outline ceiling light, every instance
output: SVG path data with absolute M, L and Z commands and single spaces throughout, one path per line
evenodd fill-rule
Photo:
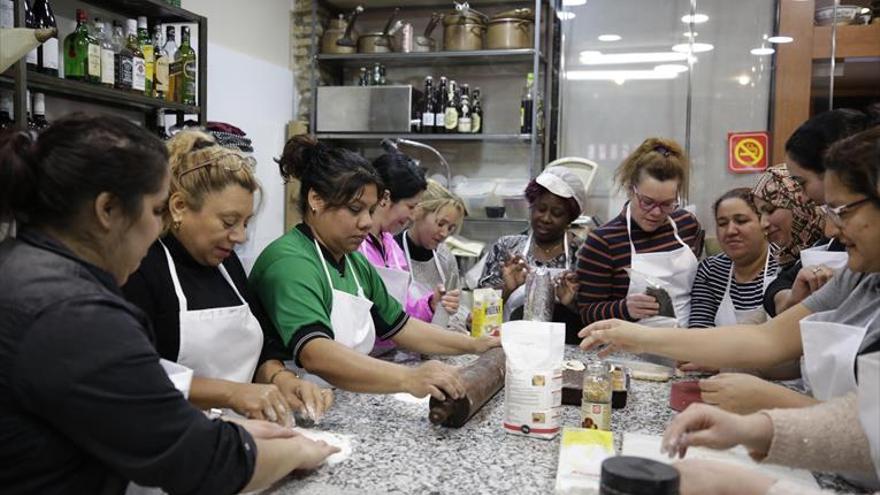
M 680 53 L 699 53 L 706 52 L 710 51 L 714 49 L 714 45 L 707 43 L 683 43 L 681 44 L 677 44 L 672 47 L 672 51 Z
M 655 72 L 656 71 L 678 73 L 680 73 L 688 71 L 688 66 L 681 64 L 661 64 L 663 65 L 658 65 L 654 67 Z
M 866 7 L 864 7 L 860 10 L 860 14 L 863 15 L 869 14 L 871 13 L 871 9 Z
M 767 39 L 770 43 L 783 44 L 790 43 L 794 41 L 794 38 L 789 36 L 774 36 Z
M 682 16 L 681 21 L 686 24 L 698 24 L 707 22 L 710 18 L 704 14 L 694 14 L 693 16 L 689 15 Z
M 744 74 L 739 76 L 736 79 L 739 84 L 743 86 L 744 86 L 748 85 L 751 81 L 751 77 L 747 75 Z
M 612 42 L 619 41 L 623 38 L 619 35 L 615 34 L 601 34 L 603 35 L 599 35 L 597 39 L 602 42 Z
M 585 5 L 587 0 L 563 0 L 562 5 L 565 6 L 580 6 Z
M 677 73 L 669 71 L 641 70 L 577 70 L 575 71 L 568 71 L 565 77 L 569 80 L 596 80 L 613 81 L 619 84 L 623 81 L 634 80 L 667 80 L 677 78 Z
M 693 31 L 688 31 L 683 33 L 683 36 L 689 38 L 694 38 L 698 36 L 698 33 Z
M 687 54 L 683 53 L 667 52 L 642 52 L 620 53 L 605 54 L 597 51 L 584 51 L 580 53 L 580 63 L 587 65 L 609 65 L 639 63 L 654 63 L 673 62 L 687 60 Z
M 762 47 L 756 48 L 750 50 L 750 54 L 757 56 L 766 56 L 771 55 L 775 53 L 775 49 L 767 47 Z
M 558 18 L 563 21 L 570 20 L 576 17 L 576 15 L 574 12 L 566 11 L 558 11 L 557 14 Z

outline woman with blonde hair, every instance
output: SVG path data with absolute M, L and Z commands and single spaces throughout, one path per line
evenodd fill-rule
M 184 130 L 169 141 L 171 176 L 170 194 L 164 215 L 165 229 L 161 238 L 153 244 L 139 267 L 123 288 L 126 298 L 141 308 L 152 320 L 157 350 L 162 357 L 193 369 L 194 376 L 189 399 L 201 409 L 228 408 L 244 416 L 289 424 L 292 411 L 297 410 L 316 419 L 332 403 L 332 393 L 300 379 L 283 365 L 285 353 L 274 328 L 256 299 L 248 294 L 246 274 L 233 248 L 246 240 L 246 229 L 254 214 L 254 196 L 261 190 L 253 169 L 253 158 L 220 146 L 206 133 Z
M 397 235 L 395 239 L 404 251 L 411 274 L 410 296 L 416 299 L 436 291 L 446 294 L 455 304 L 443 304 L 443 311 L 435 311 L 432 320 L 435 324 L 458 330 L 466 330 L 467 309 L 459 306 L 458 301 L 463 282 L 455 258 L 445 244 L 446 239 L 460 230 L 467 210 L 463 200 L 449 191 L 436 181 L 429 179 L 427 188 L 416 208 L 415 220 L 409 229 Z

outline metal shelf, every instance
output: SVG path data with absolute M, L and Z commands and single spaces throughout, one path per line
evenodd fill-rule
M 134 18 L 138 16 L 146 16 L 152 20 L 157 20 L 166 23 L 170 22 L 187 23 L 197 23 L 205 17 L 172 5 L 162 0 L 81 0 L 82 2 L 117 13 L 126 15 L 127 17 Z
M 33 71 L 27 71 L 27 87 L 33 92 L 40 92 L 52 95 L 63 96 L 69 99 L 90 102 L 95 102 L 115 107 L 145 110 L 165 109 L 176 112 L 196 115 L 200 114 L 200 107 L 185 105 L 137 94 L 80 81 L 65 79 Z M 0 75 L 0 83 L 11 87 L 15 85 L 12 75 Z
M 371 0 L 367 3 L 362 0 L 321 0 L 319 3 L 333 10 L 350 10 L 359 5 L 365 5 L 372 11 L 380 9 L 400 8 L 402 9 L 416 9 L 439 8 L 448 10 L 452 10 L 453 3 L 449 1 L 437 0 Z M 513 1 L 507 0 L 473 0 L 468 3 L 474 8 L 498 6 L 504 6 L 533 5 L 534 2 L 526 0 Z
M 392 133 L 317 133 L 317 139 L 336 140 L 363 141 L 402 138 L 417 141 L 435 142 L 440 141 L 456 141 L 460 142 L 464 141 L 483 142 L 508 142 L 512 143 L 519 142 L 528 143 L 531 139 L 531 134 L 429 134 L 407 133 L 396 134 Z
M 319 54 L 317 58 L 319 62 L 334 63 L 345 65 L 361 65 L 373 63 L 381 63 L 387 66 L 397 66 L 421 64 L 532 64 L 536 53 L 535 49 L 516 49 L 508 50 L 448 51 L 420 53 L 396 53 L 364 54 Z M 540 54 L 541 64 L 545 63 L 545 57 Z

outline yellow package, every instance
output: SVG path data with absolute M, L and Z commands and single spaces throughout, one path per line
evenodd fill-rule
M 476 338 L 488 335 L 500 337 L 503 316 L 502 311 L 502 291 L 493 289 L 476 289 L 473 293 L 472 322 L 472 326 L 471 335 Z

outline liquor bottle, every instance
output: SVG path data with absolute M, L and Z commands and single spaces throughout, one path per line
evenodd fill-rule
M 153 35 L 153 45 L 155 52 L 155 58 L 153 84 L 154 96 L 160 99 L 164 99 L 169 85 L 169 67 L 171 60 L 171 55 L 167 52 L 164 41 L 163 43 L 161 26 L 155 25 Z
M 137 21 L 134 19 L 128 19 L 126 33 L 127 37 L 126 42 L 126 47 L 131 54 L 132 66 L 132 80 L 131 91 L 135 93 L 139 93 L 143 94 L 145 90 L 145 77 L 146 73 L 145 64 L 143 53 L 140 48 L 140 44 L 137 35 Z
M 64 75 L 66 79 L 79 80 L 87 80 L 90 45 L 87 22 L 87 16 L 85 10 L 81 9 L 76 9 L 76 28 L 64 39 Z
M 166 123 L 165 114 L 164 109 L 158 109 L 156 112 L 156 127 L 155 131 L 157 136 L 164 141 L 170 139 L 170 136 L 167 130 Z
M 472 116 L 470 104 L 469 84 L 463 84 L 461 90 L 461 95 L 459 116 L 457 132 L 470 134 L 472 130 Z
M 25 12 L 25 27 L 32 29 L 37 29 L 34 11 L 31 7 L 29 0 L 22 0 L 23 7 Z M 26 62 L 28 70 L 38 70 L 38 61 L 37 48 L 35 48 L 29 52 L 26 58 Z
M 429 419 L 433 424 L 451 427 L 461 427 L 504 387 L 506 359 L 503 349 L 495 348 L 484 353 L 473 363 L 458 370 L 458 374 L 465 391 L 465 396 L 458 399 L 447 398 L 443 402 L 432 397 L 429 402 Z
M 169 66 L 169 70 L 168 85 L 165 94 L 165 100 L 171 102 L 176 102 L 178 98 L 178 87 L 179 72 L 183 70 L 181 64 L 176 63 L 176 57 L 178 49 L 176 42 L 175 27 L 169 25 L 166 29 L 166 39 L 162 49 L 168 54 Z
M 379 63 L 375 63 L 371 71 L 370 75 L 371 79 L 370 82 L 372 86 L 377 86 L 381 85 L 381 71 Z
M 481 134 L 483 131 L 482 124 L 483 126 L 483 113 L 481 101 L 481 92 L 479 87 L 475 87 L 473 94 L 473 101 L 471 113 L 471 117 L 472 121 L 471 126 L 471 133 L 476 134 Z
M 180 77 L 180 102 L 187 105 L 196 105 L 196 85 L 198 69 L 197 66 L 197 56 L 190 43 L 190 28 L 184 25 L 181 29 L 181 44 L 175 57 L 176 62 L 181 62 L 182 70 Z
M 520 132 L 523 134 L 530 134 L 532 131 L 532 121 L 533 101 L 532 90 L 534 82 L 534 73 L 529 73 L 527 77 L 527 83 L 521 100 L 520 117 Z
M 421 133 L 430 134 L 435 132 L 435 113 L 433 81 L 432 75 L 425 78 L 424 103 L 424 107 L 421 116 L 422 122 L 421 129 Z
M 106 87 L 114 88 L 115 80 L 115 51 L 112 41 L 112 37 L 104 22 L 96 19 L 95 25 L 96 29 L 96 36 L 100 45 L 100 84 Z
M 45 95 L 42 93 L 33 93 L 33 118 L 29 122 L 28 126 L 30 130 L 40 131 L 48 127 L 49 124 L 45 116 Z
M 115 88 L 130 91 L 133 83 L 133 55 L 127 44 L 123 35 L 123 29 L 121 26 L 114 24 L 114 33 L 112 41 L 115 53 Z
M 384 65 L 380 65 L 379 68 L 379 72 L 380 80 L 379 85 L 383 86 L 387 85 L 386 71 L 386 67 Z
M 139 46 L 144 59 L 144 77 L 145 81 L 144 86 L 144 95 L 153 97 L 153 87 L 155 60 L 155 52 L 153 43 L 148 30 L 147 18 L 144 16 L 139 16 L 137 20 L 137 34 Z
M 54 37 L 49 39 L 37 48 L 37 70 L 44 73 L 58 77 L 59 59 L 59 51 L 58 38 Z M 57 29 L 57 25 L 53 11 L 48 0 L 35 0 L 32 8 L 34 17 L 34 29 Z
M 0 91 L 0 132 L 7 129 L 11 129 L 15 126 L 14 117 L 13 95 L 12 92 Z
M 435 92 L 434 104 L 435 110 L 435 133 L 446 133 L 445 122 L 445 110 L 448 86 L 448 81 L 445 76 L 441 76 Z
M 459 114 L 457 96 L 457 85 L 456 81 L 452 80 L 449 82 L 445 112 L 445 116 L 444 120 L 446 133 L 456 133 L 458 128 Z
M 359 71 L 359 75 L 358 86 L 368 86 L 369 80 L 366 67 L 361 67 Z

